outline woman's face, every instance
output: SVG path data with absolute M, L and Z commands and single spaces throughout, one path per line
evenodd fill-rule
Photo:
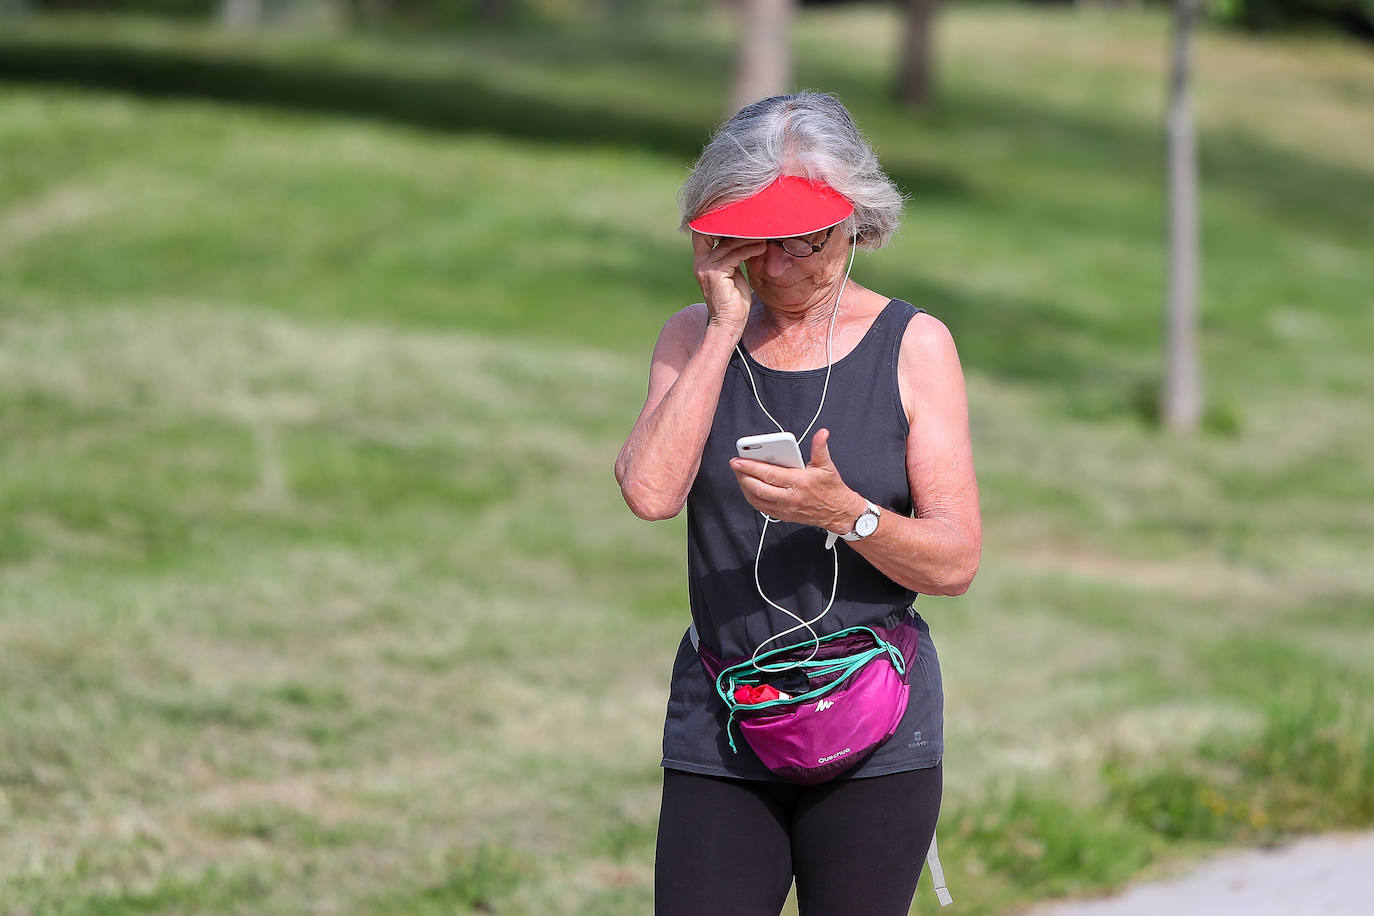
M 821 250 L 806 257 L 796 257 L 787 253 L 776 240 L 770 241 L 763 253 L 746 261 L 750 285 L 756 294 L 767 304 L 776 308 L 805 307 L 830 301 L 844 272 L 850 244 L 842 225 L 827 237 L 828 229 L 800 237 L 814 245 L 825 245 Z

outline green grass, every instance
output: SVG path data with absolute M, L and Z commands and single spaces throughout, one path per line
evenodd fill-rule
M 649 908 L 662 710 L 671 657 L 686 621 L 681 523 L 638 523 L 619 502 L 610 463 L 642 400 L 648 353 L 662 318 L 695 296 L 672 198 L 725 98 L 731 42 L 721 21 L 666 19 L 626 30 L 374 38 L 291 32 L 253 38 L 138 20 L 30 19 L 0 40 L 0 542 L 0 913 L 643 913 Z M 929 307 L 953 327 L 967 369 L 986 528 L 985 565 L 968 596 L 921 601 L 942 652 L 949 720 L 942 850 L 961 912 L 997 913 L 1050 894 L 1094 892 L 1217 843 L 1271 843 L 1288 834 L 1374 823 L 1372 679 L 1374 385 L 1365 345 L 1374 330 L 1373 58 L 1339 41 L 1200 36 L 1199 96 L 1204 198 L 1204 346 L 1212 413 L 1203 435 L 1175 441 L 1147 422 L 1157 371 L 1163 269 L 1160 113 L 1168 23 L 1156 13 L 1095 14 L 981 7 L 942 14 L 939 107 L 915 116 L 886 98 L 895 37 L 888 11 L 807 12 L 798 23 L 799 84 L 840 92 L 912 201 L 894 246 L 855 263 L 862 283 Z

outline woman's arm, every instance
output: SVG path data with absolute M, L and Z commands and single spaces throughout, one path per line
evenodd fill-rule
M 981 557 L 982 532 L 978 490 L 973 461 L 965 381 L 953 338 L 943 323 L 928 314 L 917 314 L 909 323 L 899 358 L 899 382 L 910 425 L 906 459 L 908 479 L 915 506 L 914 519 L 884 512 L 875 535 L 850 544 L 890 579 L 925 594 L 958 595 L 967 590 L 977 572 Z
M 724 375 L 735 342 L 726 331 L 708 325 L 705 306 L 695 305 L 676 314 L 664 325 L 653 353 L 646 403 L 615 463 L 615 473 L 626 503 L 637 516 L 650 521 L 675 517 L 682 509 L 699 467 L 701 454 L 712 423 Z
M 677 313 L 664 324 L 653 354 L 646 403 L 616 461 L 615 473 L 625 500 L 635 515 L 652 521 L 674 517 L 682 510 L 699 467 L 700 459 L 715 413 L 726 367 L 748 319 L 751 293 L 739 264 L 765 249 L 764 241 L 724 239 L 714 246 L 709 238 L 693 232 L 694 270 L 707 301 Z
M 969 430 L 965 384 L 955 345 L 944 324 L 930 316 L 918 313 L 908 325 L 899 357 L 899 382 L 911 429 L 907 438 L 906 469 L 915 507 L 915 518 L 883 511 L 876 532 L 861 541 L 845 542 L 896 583 L 925 594 L 958 595 L 967 590 L 977 570 L 981 555 L 981 521 Z M 865 507 L 865 497 L 846 486 L 829 457 L 827 430 L 819 430 L 813 439 L 811 464 L 799 471 L 741 459 L 731 460 L 743 491 L 754 507 L 783 520 L 819 526 L 838 534 L 848 533 Z

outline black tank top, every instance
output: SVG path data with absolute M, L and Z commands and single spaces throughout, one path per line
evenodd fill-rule
M 688 569 L 691 613 L 699 638 L 724 660 L 746 658 L 766 639 L 798 623 L 762 600 L 755 586 L 755 558 L 764 519 L 744 498 L 729 465 L 739 437 L 777 431 L 755 398 L 750 373 L 762 404 L 785 429 L 801 436 L 821 403 L 826 368 L 798 371 L 772 370 L 737 350 L 726 369 L 719 402 L 687 505 Z M 847 485 L 886 511 L 910 516 L 913 506 L 906 470 L 906 445 L 909 429 L 898 386 L 898 358 L 903 335 L 917 308 L 901 300 L 891 300 L 853 351 L 834 363 L 821 415 L 800 445 L 803 457 L 808 458 L 815 429 L 829 428 L 831 457 Z M 729 749 L 724 730 L 726 713 L 686 636 L 674 666 L 664 737 L 664 766 L 693 772 L 764 779 L 773 778 L 742 741 L 737 755 Z M 808 621 L 821 612 L 829 597 L 836 569 L 822 529 L 791 523 L 769 523 L 758 568 L 759 583 L 770 599 Z M 850 774 L 867 777 L 935 765 L 942 754 L 942 700 L 938 664 L 925 622 L 916 618 L 922 633 L 918 667 L 911 672 L 911 701 L 898 733 Z M 842 540 L 837 542 L 839 576 L 834 606 L 814 628 L 821 636 L 856 624 L 894 623 L 918 595 L 884 576 Z M 810 636 L 801 629 L 767 648 L 801 642 Z

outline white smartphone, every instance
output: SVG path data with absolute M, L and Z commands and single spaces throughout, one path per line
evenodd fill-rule
M 737 440 L 737 453 L 740 457 L 767 462 L 776 465 L 800 469 L 805 467 L 796 438 L 791 432 L 778 432 L 744 437 Z

